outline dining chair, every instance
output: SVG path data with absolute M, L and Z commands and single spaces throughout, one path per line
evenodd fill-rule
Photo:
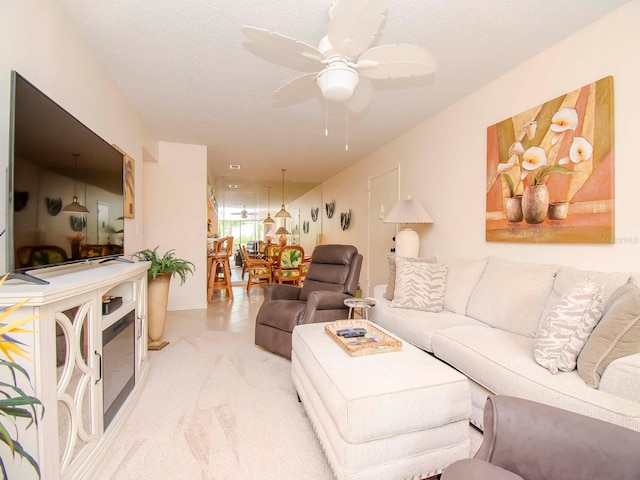
M 304 251 L 303 247 L 294 245 L 289 245 L 281 247 L 277 263 L 273 271 L 273 281 L 277 283 L 292 283 L 297 286 L 301 286 L 302 272 L 302 266 L 304 259 Z
M 250 289 L 257 286 L 271 283 L 272 278 L 271 263 L 263 259 L 251 258 L 243 244 L 241 247 L 241 253 L 243 257 L 243 261 L 246 266 L 248 276 L 246 289 L 247 293 L 250 293 Z

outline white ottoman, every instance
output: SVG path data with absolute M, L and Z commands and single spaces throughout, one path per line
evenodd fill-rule
M 469 438 L 470 393 L 466 377 L 430 355 L 404 342 L 401 351 L 351 357 L 324 330 L 324 323 L 296 326 L 293 332 L 292 347 L 292 376 L 296 389 L 338 480 L 362 480 L 422 479 L 438 474 L 450 463 L 469 456 L 470 445 Z

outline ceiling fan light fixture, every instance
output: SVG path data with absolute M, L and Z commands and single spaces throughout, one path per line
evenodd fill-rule
M 342 61 L 335 61 L 330 64 L 323 70 L 319 74 L 317 78 L 317 84 L 321 91 L 323 96 L 328 100 L 333 101 L 344 101 L 351 98 L 359 82 L 359 75 L 355 70 Z

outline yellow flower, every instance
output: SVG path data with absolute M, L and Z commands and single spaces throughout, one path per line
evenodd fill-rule
M 33 331 L 19 328 L 23 324 L 30 322 L 39 316 L 31 316 L 16 320 L 7 324 L 3 322 L 9 315 L 24 305 L 30 299 L 26 299 L 10 307 L 0 310 L 0 349 L 9 360 L 13 363 L 12 353 L 24 358 L 28 358 L 24 349 L 20 346 L 20 342 L 12 338 L 9 333 L 30 333 Z M 8 275 L 6 275 L 0 279 L 0 287 L 4 282 Z

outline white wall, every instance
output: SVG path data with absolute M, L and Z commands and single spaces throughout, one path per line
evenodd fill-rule
M 189 275 L 185 284 L 181 288 L 179 276 L 171 281 L 168 310 L 206 308 L 206 280 L 207 250 L 206 243 L 207 195 L 206 162 L 207 150 L 205 146 L 160 142 L 157 162 L 151 161 L 144 162 L 144 240 L 145 248 L 154 248 L 158 245 L 158 252 L 162 254 L 174 248 L 176 257 L 190 261 L 196 266 L 194 275 Z
M 93 51 L 65 9 L 55 0 L 3 0 L 0 5 L 0 210 L 0 231 L 6 227 L 6 169 L 8 164 L 10 92 L 11 70 L 16 70 L 37 87 L 108 142 L 117 145 L 136 160 L 136 198 L 142 198 L 142 160 L 143 148 L 157 152 L 157 141 L 147 129 L 136 112 L 122 94 L 102 63 Z M 136 202 L 136 218 L 125 220 L 127 254 L 142 248 L 142 202 Z M 4 235 L 0 240 L 0 272 L 5 270 L 6 244 Z
M 322 222 L 325 217 L 323 214 L 324 208 L 322 201 L 322 186 L 319 185 L 291 203 L 291 208 L 299 209 L 300 213 L 300 240 L 299 244 L 305 249 L 305 255 L 310 256 L 317 244 L 321 243 Z M 311 208 L 318 208 L 318 215 L 316 223 L 313 221 L 311 215 Z M 309 221 L 309 232 L 305 234 L 303 231 L 303 221 Z
M 367 183 L 369 178 L 390 169 L 400 160 L 400 197 L 410 194 L 422 203 L 434 220 L 434 224 L 415 229 L 421 234 L 421 255 L 440 253 L 461 257 L 499 256 L 518 261 L 554 263 L 611 271 L 640 271 L 640 221 L 637 196 L 640 167 L 637 151 L 637 130 L 640 123 L 640 0 L 634 0 L 482 88 L 323 184 L 323 201 L 335 198 L 337 211 L 348 207 L 352 208 L 353 230 L 339 231 L 339 217 L 324 222 L 323 241 L 353 242 L 361 252 L 366 252 L 366 214 Z M 615 245 L 490 243 L 485 241 L 486 129 L 490 125 L 608 75 L 614 76 L 615 142 Z

